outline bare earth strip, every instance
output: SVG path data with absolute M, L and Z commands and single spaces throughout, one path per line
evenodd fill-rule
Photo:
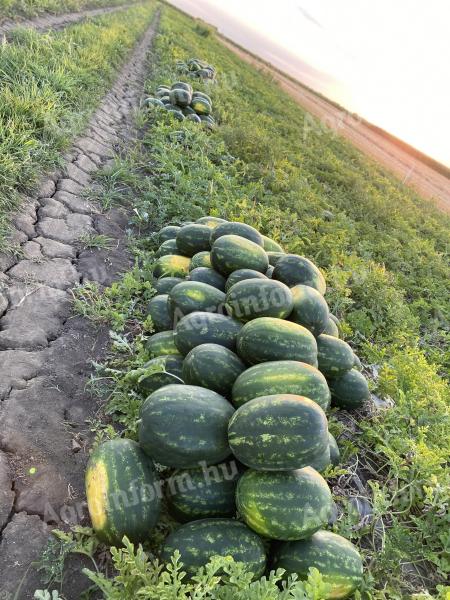
M 92 18 L 130 8 L 135 3 L 124 4 L 124 5 L 100 8 L 58 15 L 43 15 L 34 19 L 18 21 L 8 20 L 0 24 L 0 36 L 5 35 L 18 28 L 31 28 L 41 32 L 53 29 L 58 29 L 88 18 Z
M 440 209 L 450 213 L 450 180 L 443 175 L 410 154 L 369 127 L 363 122 L 306 88 L 290 79 L 229 41 L 219 37 L 223 44 L 245 61 L 269 73 L 279 83 L 281 88 L 290 94 L 301 106 L 351 142 L 360 150 L 390 170 L 404 183 L 413 188 L 425 197 L 433 200 Z
M 157 12 L 151 25 L 92 118 L 84 136 L 76 139 L 62 170 L 45 179 L 35 197 L 28 200 L 14 220 L 16 239 L 21 245 L 23 259 L 0 255 L 0 598 L 29 599 L 41 583 L 31 563 L 39 559 L 48 541 L 51 526 L 83 522 L 86 516 L 84 497 L 84 471 L 91 439 L 88 420 L 95 415 L 96 405 L 86 388 L 91 371 L 91 360 L 100 360 L 108 346 L 108 331 L 99 331 L 83 318 L 73 316 L 71 308 L 71 288 L 88 280 L 108 286 L 119 274 L 131 266 L 126 247 L 127 214 L 122 209 L 112 209 L 106 213 L 86 200 L 84 193 L 92 186 L 92 173 L 109 163 L 117 150 L 134 135 L 133 114 L 141 99 L 146 68 L 146 57 L 157 28 L 159 17 Z M 64 598 L 78 600 L 84 585 L 79 563 L 65 578 Z M 78 238 L 89 235 L 107 235 L 113 241 L 111 249 L 84 249 Z M 20 593 L 15 595 L 23 577 Z

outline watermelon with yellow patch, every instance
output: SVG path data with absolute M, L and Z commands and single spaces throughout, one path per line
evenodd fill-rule
M 124 535 L 134 542 L 147 540 L 158 519 L 160 511 L 160 495 L 158 495 L 158 476 L 152 462 L 135 441 L 117 438 L 103 443 L 97 447 L 91 455 L 87 467 L 85 481 L 87 502 L 93 528 L 98 538 L 109 545 L 121 545 Z
M 159 257 L 155 264 L 153 273 L 156 278 L 165 277 L 178 277 L 185 278 L 188 274 L 191 260 L 188 257 L 179 255 L 170 254 Z

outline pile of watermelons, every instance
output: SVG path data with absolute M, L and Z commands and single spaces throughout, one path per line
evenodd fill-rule
M 326 283 L 320 270 L 306 257 L 285 253 L 279 244 L 248 225 L 208 216 L 182 226 L 165 226 L 160 232 L 154 267 L 156 294 L 147 307 L 156 331 L 147 341 L 149 359 L 136 386 L 147 397 L 141 408 L 138 443 L 123 438 L 102 443 L 91 456 L 86 478 L 88 504 L 95 531 L 106 542 L 117 545 L 125 534 L 134 541 L 148 540 L 157 521 L 162 500 L 180 525 L 167 538 L 160 552 L 164 562 L 178 549 L 188 576 L 215 555 L 228 555 L 245 564 L 257 579 L 269 568 L 282 568 L 305 579 L 310 567 L 317 567 L 330 587 L 329 598 L 344 598 L 354 592 L 362 582 L 362 560 L 356 548 L 347 540 L 325 529 L 332 522 L 334 505 L 328 484 L 320 473 L 340 460 L 338 445 L 328 430 L 327 411 L 331 403 L 347 410 L 360 408 L 369 397 L 368 385 L 352 348 L 339 337 L 339 324 L 325 301 Z M 153 463 L 174 469 L 161 485 Z
M 176 65 L 178 71 L 184 75 L 204 80 L 215 80 L 216 72 L 213 66 L 210 65 L 204 61 L 196 58 L 192 58 L 185 61 L 177 61 Z
M 187 119 L 206 126 L 211 129 L 217 124 L 212 114 L 212 99 L 206 94 L 199 91 L 194 91 L 192 87 L 189 83 L 181 82 L 176 82 L 170 88 L 165 85 L 160 85 L 157 89 L 155 97 L 148 97 L 144 102 L 144 107 L 160 107 L 172 112 L 177 119 L 182 120 Z

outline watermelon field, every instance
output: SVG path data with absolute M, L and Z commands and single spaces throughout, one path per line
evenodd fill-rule
M 0 318 L 0 597 L 72 600 L 76 598 L 264 600 L 293 599 L 446 600 L 450 597 L 449 356 L 449 218 L 331 131 L 317 124 L 269 78 L 232 54 L 215 30 L 163 3 L 151 1 L 50 31 L 13 30 L 0 54 L 0 213 L 2 228 Z M 6 3 L 7 18 L 124 4 L 122 2 Z

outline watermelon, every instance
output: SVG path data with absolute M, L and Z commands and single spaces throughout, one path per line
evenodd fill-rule
M 185 277 L 189 271 L 190 259 L 184 256 L 178 255 L 164 255 L 157 259 L 155 263 L 153 273 L 156 278 L 164 277 Z
M 370 393 L 367 380 L 362 373 L 353 368 L 337 378 L 329 378 L 329 384 L 332 395 L 333 403 L 337 407 L 349 410 L 361 408 L 370 397 Z
M 227 292 L 233 285 L 241 281 L 248 279 L 259 279 L 266 280 L 267 276 L 261 272 L 249 269 L 239 269 L 231 273 L 226 281 L 226 288 L 225 288 Z
M 179 283 L 180 283 L 185 279 L 175 277 L 165 277 L 154 282 L 153 285 L 156 291 L 160 294 L 168 294 L 173 287 Z
M 274 266 L 270 265 L 265 273 L 265 274 L 267 278 L 272 278 L 273 273 L 274 269 Z
M 329 320 L 329 311 L 327 302 L 319 292 L 310 286 L 299 284 L 291 288 L 293 299 L 293 309 L 290 316 L 290 320 L 304 326 L 316 336 L 320 335 L 325 329 Z
M 338 338 L 339 338 L 339 331 L 338 327 L 334 321 L 330 318 L 329 318 L 325 327 L 322 333 Z
M 300 284 L 307 285 L 316 289 L 324 296 L 326 289 L 325 280 L 321 272 L 311 261 L 304 257 L 293 254 L 286 254 L 278 259 L 275 266 L 273 277 L 275 279 L 281 281 L 290 287 Z
M 189 269 L 190 271 L 196 268 L 201 267 L 211 268 L 210 251 L 201 251 L 196 254 L 192 257 Z
M 205 100 L 211 105 L 212 105 L 212 101 L 210 97 L 206 94 L 202 92 L 198 91 L 194 91 L 193 94 L 193 98 L 201 98 Z
M 183 358 L 178 355 L 167 355 L 157 357 L 145 363 L 143 367 L 147 372 L 142 374 L 138 381 L 138 387 L 142 393 L 149 394 L 166 385 L 173 384 L 183 384 L 182 374 Z
M 175 88 L 170 91 L 170 99 L 172 104 L 179 106 L 183 108 L 188 107 L 191 102 L 192 98 L 191 93 L 187 90 L 179 88 Z
M 240 269 L 247 268 L 264 273 L 268 267 L 268 260 L 267 255 L 262 247 L 247 239 L 240 236 L 232 235 L 223 235 L 213 243 L 211 251 L 211 261 L 213 268 L 225 276 L 229 275 L 234 271 Z M 219 226 L 214 232 L 222 226 Z
M 200 117 L 196 114 L 195 113 L 193 114 L 188 114 L 186 117 L 186 119 L 195 123 L 199 124 L 202 122 Z
M 200 120 L 202 124 L 206 126 L 207 128 L 212 130 L 216 125 L 216 124 L 213 118 L 210 116 L 203 115 L 199 115 Z
M 153 327 L 155 332 L 159 332 L 171 329 L 173 326 L 173 319 L 169 311 L 168 302 L 169 295 L 165 294 L 155 296 L 151 299 L 148 305 L 148 313 L 152 320 Z
M 194 110 L 189 106 L 182 108 L 182 110 L 183 114 L 187 117 L 189 116 L 193 116 L 197 117 L 197 116 Z
M 177 234 L 181 227 L 177 226 L 170 225 L 164 227 L 159 231 L 158 236 L 159 242 L 162 243 L 170 239 L 176 239 Z
M 183 565 L 183 569 L 189 577 L 195 575 L 199 568 L 206 566 L 212 556 L 230 556 L 237 562 L 245 564 L 248 571 L 252 573 L 255 579 L 261 578 L 266 568 L 266 556 L 264 546 L 260 538 L 244 524 L 234 519 L 202 519 L 185 524 L 168 536 L 162 548 L 161 557 L 162 562 L 169 562 L 176 550 L 181 554 L 180 561 Z
M 177 254 L 179 251 L 178 247 L 176 243 L 176 239 L 165 240 L 161 245 L 155 253 L 155 257 L 159 257 L 170 254 Z
M 295 361 L 290 360 L 286 361 L 277 361 L 262 363 L 249 368 L 240 375 L 233 386 L 232 395 L 233 403 L 237 408 L 257 397 L 276 394 L 293 394 L 307 397 L 314 401 L 324 410 L 328 408 L 330 400 L 330 392 L 325 378 L 322 373 L 310 365 Z
M 220 237 L 226 235 L 233 235 L 242 237 L 251 241 L 262 247 L 263 247 L 263 239 L 260 233 L 253 227 L 244 223 L 236 222 L 227 222 L 220 225 L 211 232 L 211 245 Z
M 171 95 L 165 95 L 160 98 L 161 102 L 163 103 L 166 108 L 167 105 L 171 105 L 170 96 Z
M 268 252 L 284 253 L 283 248 L 276 242 L 272 239 L 268 237 L 263 235 L 262 237 L 263 241 L 263 246 L 267 253 Z
M 181 468 L 194 468 L 199 466 L 201 462 L 211 465 L 224 460 L 231 454 L 227 440 L 227 425 L 234 411 L 230 403 L 217 393 L 200 387 L 187 385 L 168 385 L 153 392 L 142 405 L 139 426 L 139 443 L 145 453 L 163 466 Z
M 359 371 L 363 370 L 362 369 L 362 364 L 358 356 L 354 352 L 354 359 L 353 368 L 354 368 Z
M 269 264 L 274 267 L 275 267 L 278 261 L 281 257 L 286 256 L 285 252 L 269 251 L 267 253 L 269 261 Z
M 127 536 L 132 542 L 140 542 L 147 539 L 157 522 L 160 511 L 160 497 L 158 493 L 158 477 L 152 462 L 135 442 L 128 439 L 118 438 L 101 443 L 92 453 L 87 466 L 85 478 L 87 504 L 93 528 L 98 538 L 109 545 L 121 545 L 123 536 Z
M 321 475 L 311 467 L 305 467 L 301 469 L 290 471 L 258 471 L 250 469 L 245 472 L 239 480 L 236 492 L 236 501 L 238 512 L 249 527 L 262 536 L 278 540 L 288 541 L 308 538 L 318 530 L 326 525 L 331 514 L 332 508 L 332 496 L 327 484 Z
M 166 482 L 166 495 L 169 512 L 176 520 L 182 523 L 210 517 L 233 517 L 236 511 L 235 496 L 237 483 L 240 473 L 235 459 L 216 466 L 186 470 L 176 470 Z
M 205 251 L 209 251 L 210 247 L 210 239 L 211 229 L 205 225 L 196 223 L 193 224 L 185 225 L 178 231 L 176 239 L 178 248 L 179 248 L 181 254 L 191 257 L 200 252 Z
M 214 229 L 220 225 L 227 222 L 225 219 L 217 218 L 219 217 L 209 216 L 198 218 L 196 222 L 207 226 L 211 228 L 212 229 Z
M 226 280 L 223 276 L 212 268 L 202 267 L 198 267 L 189 272 L 188 280 L 192 281 L 196 281 L 200 282 L 205 283 L 214 287 L 221 291 L 225 291 Z
M 338 327 L 340 326 L 340 322 L 338 318 L 332 313 L 329 314 L 330 318 Z
M 285 471 L 299 469 L 313 464 L 327 452 L 329 446 L 327 417 L 318 404 L 305 397 L 289 394 L 279 394 L 255 398 L 237 409 L 229 422 L 228 433 L 229 445 L 234 455 L 240 462 L 253 469 L 267 471 Z
M 281 319 L 287 318 L 291 313 L 293 306 L 293 301 L 292 294 L 289 288 L 280 282 L 266 279 L 252 279 L 239 281 L 228 290 L 226 297 L 226 306 L 229 314 L 242 321 L 248 321 L 260 317 L 275 317 Z
M 310 539 L 284 543 L 274 550 L 273 569 L 284 569 L 286 578 L 296 573 L 300 580 L 307 580 L 310 568 L 316 568 L 322 576 L 323 583 L 331 587 L 324 599 L 337 600 L 347 598 L 362 586 L 363 578 L 363 568 L 362 559 L 357 549 L 352 543 L 341 536 L 329 531 L 320 530 L 313 534 Z
M 329 440 L 330 458 L 331 464 L 335 466 L 339 465 L 340 461 L 340 451 L 337 443 L 335 438 L 334 437 L 330 432 L 329 435 Z
M 214 287 L 205 283 L 193 281 L 185 281 L 176 285 L 169 293 L 169 306 L 170 312 L 174 317 L 176 323 L 184 316 L 196 311 L 215 312 L 219 312 L 223 309 L 225 302 L 225 293 Z
M 319 369 L 326 375 L 336 377 L 343 374 L 352 368 L 354 363 L 354 353 L 350 346 L 342 340 L 325 334 L 321 334 L 317 338 L 318 357 Z
M 245 369 L 245 365 L 238 356 L 229 349 L 218 344 L 206 343 L 195 347 L 186 355 L 183 365 L 183 374 L 182 376 L 186 384 L 196 385 L 210 389 L 226 397 L 230 397 L 233 384 L 237 378 Z
M 194 312 L 182 318 L 177 324 L 174 337 L 176 346 L 181 353 L 185 355 L 189 353 L 193 348 L 201 344 L 210 343 L 218 344 L 233 350 L 235 349 L 237 335 L 243 325 L 232 318 L 223 315 L 205 312 Z
M 191 85 L 191 84 L 184 82 L 176 82 L 171 86 L 171 90 L 180 89 L 184 90 L 188 92 L 192 95 L 193 93 L 193 89 Z
M 145 107 L 152 107 L 164 108 L 164 104 L 159 98 L 155 98 L 149 97 L 144 100 L 143 105 Z
M 326 447 L 322 453 L 317 455 L 314 460 L 311 461 L 309 466 L 313 468 L 320 473 L 322 473 L 331 465 L 330 452 L 329 440 L 327 439 Z
M 161 98 L 170 94 L 170 88 L 169 88 L 165 86 L 159 86 L 157 91 L 155 95 L 157 98 Z
M 197 96 L 192 99 L 191 106 L 199 116 L 206 116 L 210 114 L 212 109 L 211 104 L 206 100 Z
M 177 120 L 182 121 L 186 118 L 185 117 L 178 106 L 166 105 L 166 110 L 172 114 Z
M 180 354 L 175 344 L 174 332 L 171 330 L 156 333 L 149 338 L 146 343 L 146 349 L 150 356 L 154 357 L 170 355 L 176 355 Z
M 237 337 L 237 351 L 240 357 L 250 364 L 255 364 L 270 361 L 294 360 L 309 364 L 317 367 L 317 346 L 315 338 L 306 328 L 292 322 L 270 317 L 261 317 L 244 324 Z

